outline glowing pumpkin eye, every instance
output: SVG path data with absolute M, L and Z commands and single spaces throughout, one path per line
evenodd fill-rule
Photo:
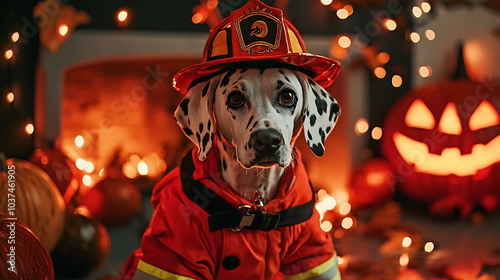
M 493 126 L 500 124 L 500 118 L 497 112 L 490 102 L 486 101 L 482 101 L 475 111 L 471 116 L 469 123 L 470 129 L 473 131 Z
M 462 129 L 459 117 L 457 111 L 456 106 L 452 103 L 448 103 L 444 110 L 439 123 L 438 129 L 440 132 L 452 135 L 459 135 L 462 133 Z
M 435 127 L 435 121 L 433 115 L 429 109 L 422 100 L 416 99 L 410 106 L 406 114 L 405 119 L 405 124 L 410 127 L 421 128 L 430 130 Z

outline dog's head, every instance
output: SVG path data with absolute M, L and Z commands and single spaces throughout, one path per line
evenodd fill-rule
M 212 146 L 214 135 L 235 147 L 237 161 L 245 168 L 259 167 L 263 168 L 275 165 L 285 167 L 290 164 L 295 140 L 303 127 L 306 141 L 316 156 L 324 155 L 324 142 L 334 126 L 340 111 L 338 103 L 320 86 L 301 72 L 288 69 L 274 68 L 250 69 L 231 69 L 191 87 L 188 93 L 175 112 L 175 119 L 188 137 L 198 146 L 198 156 L 201 161 L 205 160 Z

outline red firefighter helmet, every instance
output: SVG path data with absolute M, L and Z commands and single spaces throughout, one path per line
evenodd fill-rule
M 338 75 L 340 70 L 340 63 L 336 60 L 306 52 L 304 42 L 295 27 L 283 17 L 283 12 L 279 9 L 268 6 L 258 0 L 249 0 L 247 4 L 241 8 L 232 12 L 230 16 L 221 21 L 210 33 L 204 50 L 202 63 L 190 66 L 181 70 L 174 76 L 173 83 L 174 88 L 182 93 L 186 93 L 190 87 L 200 80 L 215 74 L 230 64 L 237 63 L 249 66 L 259 67 L 267 67 L 272 64 L 282 67 L 288 67 L 302 71 L 323 87 L 328 87 Z

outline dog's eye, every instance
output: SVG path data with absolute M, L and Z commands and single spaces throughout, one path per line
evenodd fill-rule
M 294 105 L 296 101 L 296 96 L 294 92 L 289 90 L 288 90 L 281 92 L 279 97 L 280 101 L 279 99 L 281 105 L 290 106 Z
M 241 92 L 233 92 L 229 94 L 228 99 L 228 106 L 234 109 L 236 109 L 240 107 L 244 104 L 244 98 Z

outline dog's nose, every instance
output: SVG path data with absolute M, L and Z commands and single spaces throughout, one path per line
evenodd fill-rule
M 274 129 L 263 129 L 255 131 L 251 134 L 250 138 L 251 144 L 255 151 L 261 154 L 267 155 L 274 154 L 278 150 L 282 143 L 282 139 L 281 135 L 278 130 Z

